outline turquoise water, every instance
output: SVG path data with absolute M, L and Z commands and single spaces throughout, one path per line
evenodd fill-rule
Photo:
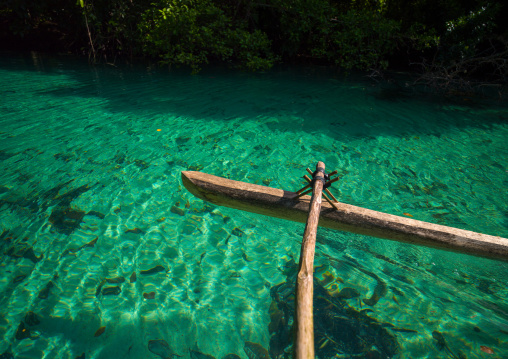
M 187 72 L 141 67 L 90 67 L 80 59 L 3 55 L 0 59 L 0 240 L 2 260 L 0 266 L 0 353 L 17 358 L 163 358 L 178 355 L 187 358 L 223 358 L 228 354 L 261 358 L 267 349 L 274 358 L 290 351 L 283 339 L 292 320 L 283 309 L 291 300 L 291 284 L 298 258 L 304 225 L 210 205 L 192 196 L 181 184 L 180 172 L 189 169 L 294 191 L 305 185 L 301 177 L 320 160 L 342 177 L 331 190 L 342 202 L 413 218 L 508 238 L 508 106 L 498 101 L 483 101 L 465 96 L 450 98 L 418 93 L 409 88 L 371 83 L 362 77 L 345 79 L 326 69 L 286 68 L 260 74 L 228 72 L 216 68 L 191 77 Z M 316 333 L 317 353 L 324 358 L 461 358 L 508 357 L 508 267 L 505 263 L 351 234 L 319 229 L 316 251 L 316 278 L 322 291 L 319 297 L 331 304 L 314 309 L 325 316 L 334 308 L 349 308 L 349 312 L 334 312 L 334 323 L 357 333 L 355 339 L 316 316 L 316 324 L 323 332 Z M 345 288 L 350 298 L 336 295 Z

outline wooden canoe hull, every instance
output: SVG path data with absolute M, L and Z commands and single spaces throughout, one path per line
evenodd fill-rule
M 344 231 L 402 242 L 457 252 L 504 261 L 508 261 L 508 239 L 411 219 L 384 213 L 339 202 L 337 206 L 339 210 L 334 209 L 328 202 L 323 200 L 320 213 L 319 226 Z M 296 193 L 259 185 L 227 179 L 196 171 L 182 171 L 182 182 L 189 192 L 204 200 L 220 206 L 224 206 L 264 215 L 305 223 L 307 218 L 311 196 L 296 197 Z

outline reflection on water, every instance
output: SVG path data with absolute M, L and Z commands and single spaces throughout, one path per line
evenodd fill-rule
M 262 74 L 233 73 L 215 69 L 196 75 L 139 68 L 91 68 L 79 60 L 5 55 L 0 60 L 0 73 L 4 84 L 0 106 L 0 215 L 1 277 L 0 355 L 35 359 L 43 357 L 93 358 L 130 357 L 243 358 L 290 357 L 293 314 L 293 284 L 303 225 L 211 205 L 192 196 L 181 185 L 180 171 L 198 170 L 229 178 L 291 190 L 301 189 L 306 168 L 321 160 L 342 178 L 331 191 L 343 202 L 425 221 L 508 237 L 507 195 L 503 189 L 508 185 L 508 109 L 500 104 L 465 98 L 449 100 L 416 96 L 407 89 L 372 85 L 360 78 L 340 78 L 327 69 L 284 69 Z M 320 358 L 419 358 L 432 357 L 471 358 L 508 356 L 508 295 L 505 283 L 508 269 L 505 263 L 319 228 L 316 252 L 315 310 L 316 352 Z

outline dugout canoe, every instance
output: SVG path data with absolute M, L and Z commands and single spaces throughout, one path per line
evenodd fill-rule
M 417 245 L 435 248 L 503 261 L 508 261 L 508 239 L 497 236 L 488 235 L 398 216 L 339 202 L 335 204 L 338 209 L 333 208 L 327 201 L 322 202 L 319 220 L 319 226 L 337 230 L 355 233 Z M 311 197 L 305 195 L 300 197 L 294 192 L 228 179 L 196 171 L 183 171 L 181 174 L 183 183 L 187 190 L 197 197 L 214 204 L 293 221 L 305 223 L 307 219 Z

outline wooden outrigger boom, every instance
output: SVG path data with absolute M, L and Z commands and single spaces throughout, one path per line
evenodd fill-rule
M 312 188 L 312 195 L 310 203 L 308 216 L 302 242 L 296 286 L 295 319 L 295 344 L 294 359 L 307 359 L 314 358 L 315 351 L 314 344 L 313 301 L 313 283 L 314 263 L 315 247 L 319 218 L 321 210 L 322 198 L 322 193 L 325 183 L 325 166 L 323 162 L 318 162 L 315 174 L 310 184 Z
M 322 202 L 320 212 L 319 225 L 323 227 L 402 242 L 504 261 L 508 261 L 508 239 L 430 223 L 384 213 L 343 203 L 334 203 L 335 209 L 329 202 Z M 200 172 L 190 171 L 183 171 L 182 176 L 183 184 L 191 193 L 200 198 L 214 204 L 279 218 L 305 223 L 307 219 L 311 197 L 306 195 L 300 196 L 296 193 L 279 189 L 232 180 Z

